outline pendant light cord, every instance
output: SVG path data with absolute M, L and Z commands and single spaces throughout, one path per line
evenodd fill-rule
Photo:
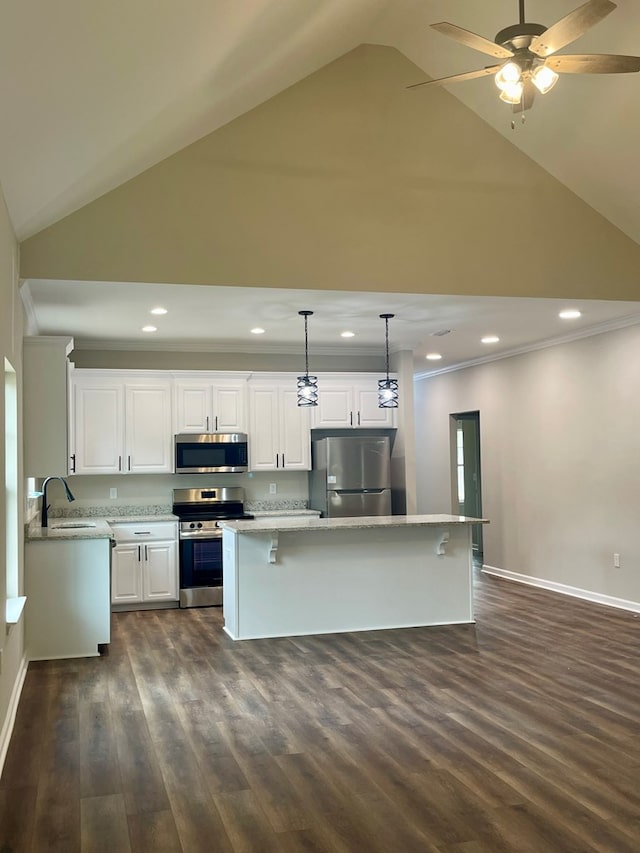
M 308 359 L 308 317 L 305 313 L 304 319 L 305 331 L 305 375 L 309 376 Z
M 389 339 L 388 322 L 388 318 L 385 318 L 385 331 L 386 353 L 386 376 L 387 382 L 389 379 Z

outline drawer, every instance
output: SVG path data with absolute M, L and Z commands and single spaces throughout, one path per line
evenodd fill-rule
M 168 540 L 177 539 L 177 522 L 152 522 L 112 523 L 110 525 L 117 543 L 124 542 L 135 542 L 155 540 Z

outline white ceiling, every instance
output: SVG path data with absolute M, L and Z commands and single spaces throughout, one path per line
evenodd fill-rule
M 349 292 L 128 283 L 33 281 L 24 284 L 23 297 L 28 305 L 34 333 L 73 336 L 78 348 L 171 349 L 180 350 L 303 353 L 304 321 L 298 314 L 300 310 L 314 311 L 308 322 L 310 360 L 314 353 L 384 355 L 385 325 L 379 314 L 395 313 L 389 324 L 389 351 L 413 350 L 415 374 L 420 375 L 481 359 L 495 358 L 539 346 L 545 342 L 566 340 L 640 322 L 640 304 L 633 302 L 507 298 Z M 580 319 L 560 320 L 558 311 L 570 307 L 583 311 Z M 484 345 L 480 339 L 488 334 L 499 336 L 499 343 Z M 436 363 L 426 360 L 427 353 L 439 352 L 443 358 Z M 165 316 L 152 316 L 150 310 L 159 306 L 168 310 Z M 150 335 L 140 330 L 149 323 L 158 329 Z M 258 325 L 266 331 L 260 336 L 253 335 L 250 330 Z M 354 338 L 341 338 L 342 331 L 353 331 Z
M 446 20 L 490 38 L 518 20 L 518 0 L 225 0 L 112 0 L 104 4 L 81 0 L 3 0 L 0 33 L 0 181 L 18 238 L 29 236 L 289 86 L 363 42 L 395 46 L 427 74 L 436 78 L 482 67 L 492 60 L 431 30 L 428 24 Z M 155 341 L 210 341 L 214 327 L 220 346 L 246 344 L 246 321 L 270 327 L 261 346 L 290 347 L 300 335 L 298 309 L 316 310 L 311 333 L 321 345 L 331 346 L 344 317 L 359 335 L 345 346 L 372 346 L 381 339 L 380 312 L 396 313 L 390 332 L 393 347 L 415 346 L 417 364 L 434 340 L 448 359 L 464 360 L 484 355 L 486 348 L 473 342 L 488 330 L 500 335 L 507 350 L 561 335 L 554 300 L 469 299 L 428 296 L 377 295 L 253 290 L 248 312 L 246 291 L 241 301 L 226 288 L 189 288 L 193 300 L 208 300 L 199 312 L 190 301 L 189 321 L 203 324 L 188 331 L 176 300 L 187 290 L 162 287 L 162 300 L 171 311 L 159 326 Z M 492 80 L 484 78 L 450 86 L 449 91 L 639 244 L 640 238 L 640 169 L 636 168 L 640 141 L 640 74 L 619 75 L 564 75 L 551 93 L 537 101 L 524 126 L 510 130 L 510 109 L 499 101 Z M 155 285 L 86 285 L 31 282 L 32 303 L 41 333 L 69 333 L 80 339 L 141 341 L 141 317 L 156 298 Z M 640 3 L 618 0 L 618 8 L 578 41 L 560 51 L 640 54 Z M 582 328 L 637 314 L 635 304 L 583 302 Z M 527 0 L 527 20 L 550 25 L 579 5 L 580 0 Z M 425 109 L 433 90 L 426 86 L 411 92 L 417 110 Z M 453 334 L 435 340 L 429 334 L 450 327 Z

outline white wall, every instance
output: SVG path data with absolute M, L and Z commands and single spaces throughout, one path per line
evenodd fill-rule
M 635 326 L 416 382 L 416 454 L 418 462 L 418 508 L 421 513 L 452 510 L 450 466 L 450 414 L 478 410 L 480 415 L 483 515 L 492 522 L 484 528 L 484 562 L 489 566 L 640 603 L 640 392 L 640 326 Z M 620 553 L 621 568 L 613 568 L 613 552 Z
M 244 474 L 177 475 L 173 474 L 88 476 L 84 475 L 66 477 L 76 501 L 70 505 L 64 497 L 62 487 L 51 489 L 52 507 L 63 509 L 79 509 L 84 505 L 143 505 L 172 503 L 172 489 L 212 486 L 239 486 L 245 488 L 245 501 L 257 501 L 306 500 L 308 495 L 308 472 L 287 471 Z M 269 483 L 276 483 L 277 493 L 273 496 L 269 492 Z M 110 487 L 117 488 L 117 500 L 110 499 Z
M 19 470 L 22 471 L 21 437 L 22 431 L 21 405 L 23 316 L 17 288 L 18 248 L 0 189 L 0 366 L 7 359 L 15 371 L 18 396 L 18 418 Z M 4 755 L 20 677 L 24 670 L 24 655 L 23 624 L 19 623 L 7 634 L 5 628 L 6 579 L 7 575 L 6 556 L 7 519 L 5 489 L 5 442 L 0 441 L 0 647 L 2 654 L 0 677 L 0 770 Z M 18 593 L 23 591 L 23 572 L 22 559 L 23 491 L 19 475 L 18 516 L 10 518 L 9 523 L 18 527 L 12 532 L 17 543 L 19 559 L 18 572 Z M 4 424 L 4 391 L 0 395 L 0 422 Z

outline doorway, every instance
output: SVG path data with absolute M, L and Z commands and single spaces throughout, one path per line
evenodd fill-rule
M 479 411 L 456 413 L 451 416 L 451 441 L 453 513 L 473 517 L 482 517 L 482 498 L 480 454 L 480 418 Z M 474 559 L 482 561 L 483 551 L 482 524 L 472 525 L 472 543 Z

